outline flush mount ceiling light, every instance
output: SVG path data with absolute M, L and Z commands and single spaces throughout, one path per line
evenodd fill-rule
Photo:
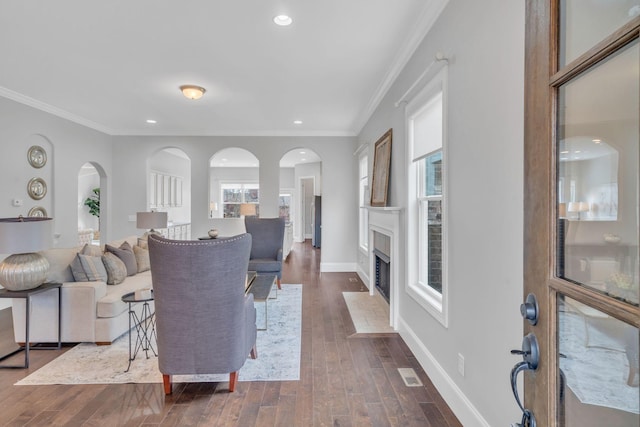
M 279 15 L 275 17 L 274 16 L 273 20 L 276 25 L 283 26 L 288 26 L 292 24 L 292 18 L 286 15 Z
M 206 89 L 202 87 L 194 85 L 181 85 L 180 89 L 185 97 L 194 100 L 200 99 L 204 94 L 206 91 Z

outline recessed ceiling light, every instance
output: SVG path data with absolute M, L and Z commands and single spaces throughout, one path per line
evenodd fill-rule
M 567 154 L 570 152 L 567 150 L 559 152 L 562 154 Z
M 292 18 L 286 15 L 279 15 L 275 17 L 274 16 L 273 20 L 276 25 L 281 26 L 288 26 L 292 24 Z
M 307 153 L 304 151 L 301 151 L 298 153 L 303 155 Z
M 594 139 L 591 141 L 597 144 L 601 143 L 601 140 L 599 139 Z
M 224 162 L 228 161 L 228 159 L 226 158 L 222 158 L 221 161 Z
M 577 154 L 582 152 L 580 151 L 582 150 L 577 150 L 573 152 Z
M 297 125 L 299 125 L 303 123 L 301 120 L 295 120 L 293 123 Z
M 156 124 L 157 122 L 157 121 L 152 119 L 148 119 L 147 118 L 146 123 L 152 124 Z

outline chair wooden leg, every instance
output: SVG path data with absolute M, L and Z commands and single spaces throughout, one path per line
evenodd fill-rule
M 172 380 L 171 375 L 169 375 L 163 374 L 163 379 L 164 391 L 166 395 L 168 395 L 172 393 Z
M 235 391 L 235 388 L 237 384 L 238 380 L 238 372 L 236 371 L 230 373 L 229 386 L 229 391 L 230 393 Z
M 258 358 L 258 354 L 256 345 L 254 343 L 254 345 L 251 350 L 250 355 L 251 359 L 256 359 Z
M 277 278 L 277 287 L 280 291 L 281 289 L 281 279 L 279 278 Z

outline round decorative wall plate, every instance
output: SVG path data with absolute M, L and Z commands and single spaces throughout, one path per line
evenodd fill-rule
M 28 215 L 30 217 L 42 217 L 47 218 L 48 216 L 47 212 L 45 208 L 40 206 L 35 206 L 29 210 Z
M 47 186 L 45 181 L 41 178 L 32 178 L 28 183 L 27 190 L 30 197 L 35 200 L 39 200 L 43 198 L 46 194 L 47 190 Z
M 46 152 L 44 148 L 40 146 L 34 145 L 29 148 L 28 153 L 28 160 L 31 165 L 35 168 L 41 168 L 45 165 L 47 160 L 47 156 Z

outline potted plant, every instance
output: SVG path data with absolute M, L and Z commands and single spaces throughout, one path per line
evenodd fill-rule
M 100 218 L 100 187 L 92 189 L 93 194 L 84 201 L 84 205 L 88 206 L 90 214 L 98 218 L 98 230 L 94 232 L 94 238 L 99 240 Z

